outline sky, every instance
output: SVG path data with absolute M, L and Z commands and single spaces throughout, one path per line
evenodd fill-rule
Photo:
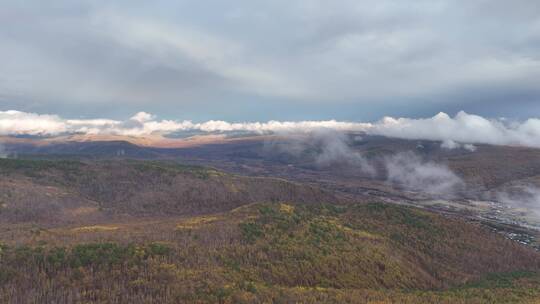
M 60 0 L 41 1 L 0 0 L 0 111 L 16 110 L 26 113 L 49 114 L 72 119 L 103 119 L 125 120 L 142 110 L 166 120 L 191 121 L 223 120 L 232 122 L 330 120 L 361 122 L 378 120 L 384 116 L 417 118 L 432 117 L 442 111 L 452 117 L 461 111 L 491 118 L 507 117 L 524 120 L 540 116 L 540 5 L 539 1 L 467 0 L 392 1 L 380 0 L 279 0 L 197 1 L 167 0 L 148 1 Z

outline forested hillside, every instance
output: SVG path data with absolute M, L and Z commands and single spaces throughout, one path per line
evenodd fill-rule
M 169 162 L 120 160 L 110 161 L 28 160 L 0 159 L 0 223 L 35 222 L 45 224 L 100 221 L 124 215 L 140 217 L 202 214 L 229 210 L 248 203 L 290 201 L 311 203 L 324 202 L 338 202 L 337 198 L 331 194 L 313 187 L 290 182 L 282 179 L 246 177 L 228 174 L 211 168 L 185 165 Z
M 209 215 L 173 218 L 159 221 L 144 220 L 88 226 L 68 226 L 34 232 L 26 238 L 11 239 L 3 235 L 0 257 L 0 301 L 8 303 L 50 303 L 54 302 L 95 303 L 319 303 L 396 303 L 487 303 L 531 302 L 540 296 L 540 254 L 490 231 L 484 227 L 412 208 L 375 203 L 338 206 L 325 204 L 260 203 L 242 206 L 231 211 Z

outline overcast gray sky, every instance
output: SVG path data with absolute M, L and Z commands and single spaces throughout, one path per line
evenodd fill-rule
M 139 111 L 151 112 L 163 118 L 200 120 L 219 119 L 238 121 L 328 119 L 353 120 L 373 120 L 385 115 L 419 117 L 443 111 L 453 114 L 461 110 L 491 117 L 508 116 L 522 118 L 540 115 L 540 4 L 538 0 L 442 1 L 326 0 L 150 1 L 54 0 L 42 1 L 0 0 L 0 111 L 13 110 L 77 117 L 126 118 Z

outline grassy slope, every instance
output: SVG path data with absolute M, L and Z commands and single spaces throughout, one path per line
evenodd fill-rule
M 481 227 L 411 208 L 377 204 L 367 204 L 342 207 L 327 205 L 292 205 L 274 203 L 250 205 L 210 216 L 191 217 L 149 222 L 122 223 L 97 226 L 57 228 L 27 239 L 24 248 L 8 241 L 2 250 L 0 261 L 0 302 L 36 302 L 64 301 L 149 303 L 204 302 L 242 303 L 265 302 L 288 303 L 345 303 L 385 302 L 416 303 L 492 303 L 527 302 L 540 298 L 540 258 L 538 253 L 505 239 Z

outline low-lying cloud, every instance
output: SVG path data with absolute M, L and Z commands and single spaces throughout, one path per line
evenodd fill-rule
M 127 120 L 123 121 L 110 119 L 66 119 L 56 115 L 30 113 L 10 110 L 12 111 L 0 111 L 0 135 L 22 135 L 53 136 L 67 134 L 102 134 L 132 136 L 158 135 L 168 135 L 184 131 L 196 131 L 204 133 L 217 132 L 235 132 L 240 131 L 261 134 L 284 133 L 307 133 L 315 131 L 325 130 L 345 132 L 350 131 L 363 132 L 369 135 L 378 135 L 404 139 L 441 141 L 441 147 L 448 149 L 462 148 L 472 151 L 476 148 L 474 144 L 509 145 L 533 147 L 540 148 L 540 118 L 531 118 L 522 122 L 513 122 L 502 119 L 490 119 L 462 112 L 452 117 L 444 113 L 440 113 L 430 118 L 422 118 L 418 119 L 385 117 L 379 121 L 371 123 L 357 122 L 345 122 L 332 120 L 322 121 L 296 121 L 241 122 L 237 123 L 215 120 L 198 123 L 187 120 L 182 121 L 172 120 L 158 120 L 155 116 L 145 112 L 139 112 Z
M 268 140 L 265 143 L 266 150 L 272 154 L 276 153 L 283 153 L 298 159 L 302 159 L 305 161 L 312 161 L 316 166 L 321 168 L 338 167 L 342 168 L 344 166 L 360 171 L 365 174 L 372 176 L 376 173 L 375 167 L 359 152 L 354 150 L 351 146 L 352 142 L 359 138 L 347 136 L 347 133 L 326 129 L 319 129 L 302 136 L 288 137 L 285 142 L 280 141 Z
M 375 173 L 375 169 L 359 152 L 355 151 L 350 147 L 344 134 L 335 131 L 333 132 L 318 132 L 317 138 L 320 142 L 321 151 L 316 160 L 317 164 L 324 166 L 331 166 L 335 164 L 344 163 L 360 168 L 363 172 L 371 175 Z
M 518 185 L 510 188 L 505 191 L 497 193 L 495 199 L 509 206 L 526 210 L 529 214 L 527 215 L 540 219 L 540 188 L 533 185 L 525 184 L 523 185 Z
M 411 152 L 402 152 L 386 158 L 384 163 L 387 173 L 387 177 L 388 181 L 395 185 L 411 190 L 421 191 L 432 194 L 445 195 L 451 194 L 455 192 L 459 186 L 464 182 L 446 166 L 433 162 L 423 160 L 417 155 Z
M 440 196 L 447 196 L 455 194 L 465 183 L 445 165 L 426 160 L 417 154 L 411 151 L 384 156 L 368 158 L 359 151 L 354 150 L 351 145 L 358 139 L 353 136 L 346 136 L 343 132 L 327 131 L 317 131 L 305 136 L 291 138 L 284 143 L 269 142 L 267 148 L 272 152 L 284 153 L 308 163 L 312 162 L 320 168 L 335 168 L 344 169 L 343 165 L 346 165 L 347 170 L 353 170 L 359 174 L 385 180 L 393 186 L 412 191 L 425 193 Z
M 472 144 L 464 144 L 458 143 L 452 140 L 448 139 L 443 141 L 442 142 L 440 146 L 441 148 L 449 150 L 460 149 L 464 149 L 468 151 L 472 152 L 476 151 L 476 146 L 475 146 Z

